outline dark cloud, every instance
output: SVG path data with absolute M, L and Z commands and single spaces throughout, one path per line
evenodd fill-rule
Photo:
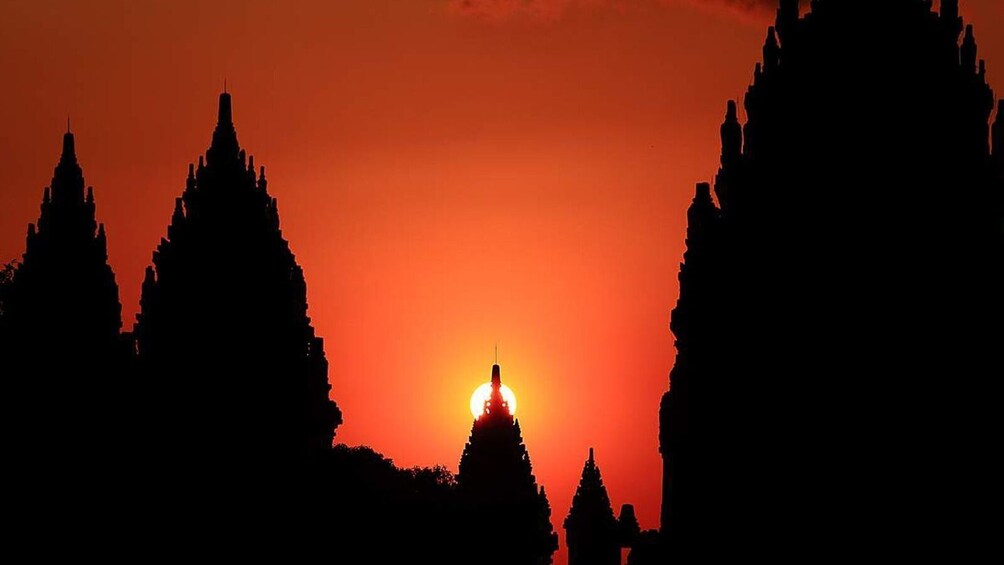
M 778 0 L 704 0 L 703 3 L 716 4 L 721 4 L 731 8 L 744 11 L 755 12 L 773 13 L 778 6 Z
M 725 10 L 731 13 L 746 17 L 753 17 L 760 19 L 771 16 L 776 13 L 776 10 L 779 4 L 778 0 L 685 0 L 693 4 L 711 9 L 721 10 Z M 803 4 L 808 4 L 808 2 L 803 2 Z
M 497 22 L 520 21 L 557 21 L 572 10 L 629 10 L 634 8 L 687 3 L 746 16 L 766 16 L 772 14 L 777 6 L 777 0 L 448 0 L 449 8 L 453 13 L 478 19 Z
M 518 19 L 543 20 L 552 20 L 560 18 L 566 11 L 578 3 L 577 0 L 449 0 L 450 9 L 455 13 L 480 19 L 503 22 Z

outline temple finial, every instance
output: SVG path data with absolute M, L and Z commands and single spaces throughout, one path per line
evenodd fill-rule
M 67 126 L 66 133 L 71 133 L 71 127 L 70 116 L 68 113 L 67 118 Z
M 590 464 L 594 464 L 595 463 L 594 458 L 594 448 L 590 447 L 589 450 L 589 458 L 588 460 Z
M 223 125 L 229 125 L 233 123 L 232 108 L 232 102 L 231 95 L 225 90 L 220 96 L 219 100 L 218 119 L 218 124 Z
M 63 137 L 63 144 L 61 158 L 62 161 L 71 162 L 76 162 L 75 149 L 75 143 L 73 134 L 68 130 Z

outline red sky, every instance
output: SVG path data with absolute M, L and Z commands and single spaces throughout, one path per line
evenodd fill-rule
M 738 15 L 727 0 L 535 0 L 470 0 L 469 9 L 451 0 L 233 1 L 3 1 L 0 5 L 0 67 L 5 71 L 0 103 L 0 261 L 17 258 L 55 164 L 67 113 L 72 116 L 79 156 L 110 238 L 110 256 L 119 284 L 128 328 L 136 311 L 142 274 L 183 187 L 188 164 L 207 148 L 214 123 L 216 97 L 226 77 L 231 87 L 240 142 L 268 171 L 270 191 L 279 198 L 283 229 L 307 275 L 311 317 L 326 342 L 333 393 L 346 417 L 336 439 L 351 444 L 368 444 L 403 465 L 456 464 L 470 428 L 469 394 L 489 378 L 493 346 L 498 343 L 504 379 L 519 397 L 519 416 L 538 478 L 547 488 L 559 531 L 589 446 L 594 447 L 614 504 L 635 503 L 644 528 L 657 527 L 660 465 L 657 449 L 657 411 L 674 355 L 668 320 L 676 298 L 687 206 L 696 182 L 711 179 L 718 161 L 718 131 L 727 99 L 743 95 L 766 32 L 760 15 Z M 962 3 L 990 66 L 991 80 L 1004 89 L 1004 4 L 998 0 L 969 0 Z

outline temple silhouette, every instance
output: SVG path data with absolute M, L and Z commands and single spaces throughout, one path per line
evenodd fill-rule
M 150 399 L 156 403 L 151 429 L 167 454 L 185 454 L 223 463 L 251 456 L 267 465 L 329 448 L 342 415 L 329 396 L 328 367 L 322 339 L 316 336 L 308 318 L 304 275 L 281 232 L 276 198 L 269 196 L 264 166 L 255 171 L 254 160 L 239 146 L 233 121 L 231 95 L 223 92 L 219 99 L 218 119 L 209 149 L 196 166 L 190 164 L 184 192 L 177 200 L 168 230 L 153 256 L 153 266 L 147 269 L 135 331 L 142 379 L 157 391 Z
M 124 446 L 119 418 L 124 403 L 125 373 L 133 361 L 129 339 L 121 334 L 121 309 L 115 277 L 108 263 L 106 227 L 97 223 L 94 190 L 86 186 L 76 152 L 74 135 L 68 129 L 62 139 L 62 151 L 50 184 L 44 189 L 38 222 L 28 226 L 25 251 L 21 263 L 9 268 L 3 290 L 0 324 L 0 358 L 4 359 L 2 406 L 6 481 L 21 487 L 9 490 L 5 497 L 7 509 L 27 517 L 43 511 L 46 504 L 85 499 L 120 476 L 106 463 Z M 68 461 L 76 461 L 73 476 L 66 476 L 61 467 Z
M 490 398 L 485 402 L 483 413 L 473 422 L 470 438 L 463 451 L 456 480 L 462 515 L 471 516 L 475 529 L 463 538 L 473 543 L 471 550 L 477 552 L 479 561 L 485 563 L 540 565 L 551 563 L 553 552 L 557 550 L 557 538 L 550 520 L 551 510 L 543 487 L 539 487 L 533 474 L 530 459 L 522 438 L 519 422 L 515 419 L 501 393 L 501 368 L 497 363 L 492 366 Z M 488 548 L 484 547 L 485 540 L 478 532 L 491 532 L 496 541 Z
M 963 27 L 958 0 L 943 0 L 937 14 L 928 0 L 814 0 L 803 18 L 797 0 L 782 0 L 744 100 L 746 122 L 741 122 L 736 102 L 729 102 L 722 130 L 721 166 L 713 185 L 699 184 L 688 214 L 687 248 L 680 276 L 681 293 L 671 323 L 678 353 L 661 409 L 660 443 L 664 464 L 661 559 L 668 561 L 751 559 L 814 561 L 839 556 L 885 555 L 966 558 L 978 553 L 989 525 L 967 509 L 969 501 L 986 500 L 1001 468 L 985 448 L 999 439 L 999 375 L 1004 374 L 1002 319 L 1004 238 L 1004 113 L 999 110 L 991 134 L 990 117 L 995 105 L 972 25 Z
M 569 565 L 621 565 L 621 549 L 632 547 L 640 535 L 640 528 L 632 505 L 628 504 L 623 505 L 620 519 L 615 517 L 607 490 L 602 480 L 600 470 L 594 459 L 594 450 L 590 447 L 588 459 L 584 466 L 580 482 L 575 492 L 569 513 L 564 522 L 569 555 Z

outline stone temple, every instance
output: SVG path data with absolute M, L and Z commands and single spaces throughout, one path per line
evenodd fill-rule
M 680 276 L 681 293 L 671 321 L 678 354 L 662 404 L 660 440 L 664 464 L 662 538 L 667 559 L 711 562 L 735 558 L 814 562 L 824 558 L 878 556 L 967 559 L 991 527 L 969 504 L 999 506 L 991 494 L 1002 470 L 988 446 L 1000 444 L 1000 381 L 1003 374 L 1004 112 L 988 84 L 974 29 L 961 21 L 958 0 L 942 0 L 936 12 L 930 0 L 815 0 L 803 7 L 798 0 L 782 0 L 742 105 L 729 101 L 722 129 L 721 166 L 713 185 L 699 184 L 688 214 L 687 248 Z
M 142 288 L 141 308 L 135 329 L 142 377 L 150 406 L 149 431 L 161 446 L 166 465 L 196 459 L 201 469 L 212 469 L 218 463 L 227 466 L 252 458 L 265 469 L 329 448 L 342 414 L 331 399 L 323 340 L 316 336 L 308 316 L 304 275 L 281 231 L 277 200 L 269 194 L 264 166 L 258 169 L 238 144 L 229 92 L 219 96 L 218 119 L 210 147 L 197 166 L 190 164 L 185 190 L 177 201 L 166 236 L 155 251 Z
M 458 546 L 472 545 L 459 551 L 467 559 L 474 553 L 480 563 L 523 565 L 542 565 L 551 563 L 553 554 L 557 547 L 557 538 L 550 520 L 550 507 L 543 487 L 538 487 L 527 450 L 523 442 L 519 422 L 515 419 L 502 395 L 500 365 L 492 366 L 492 391 L 481 415 L 474 421 L 471 433 L 460 460 L 457 485 L 461 516 L 468 517 L 468 522 L 459 526 L 458 534 L 452 538 Z

